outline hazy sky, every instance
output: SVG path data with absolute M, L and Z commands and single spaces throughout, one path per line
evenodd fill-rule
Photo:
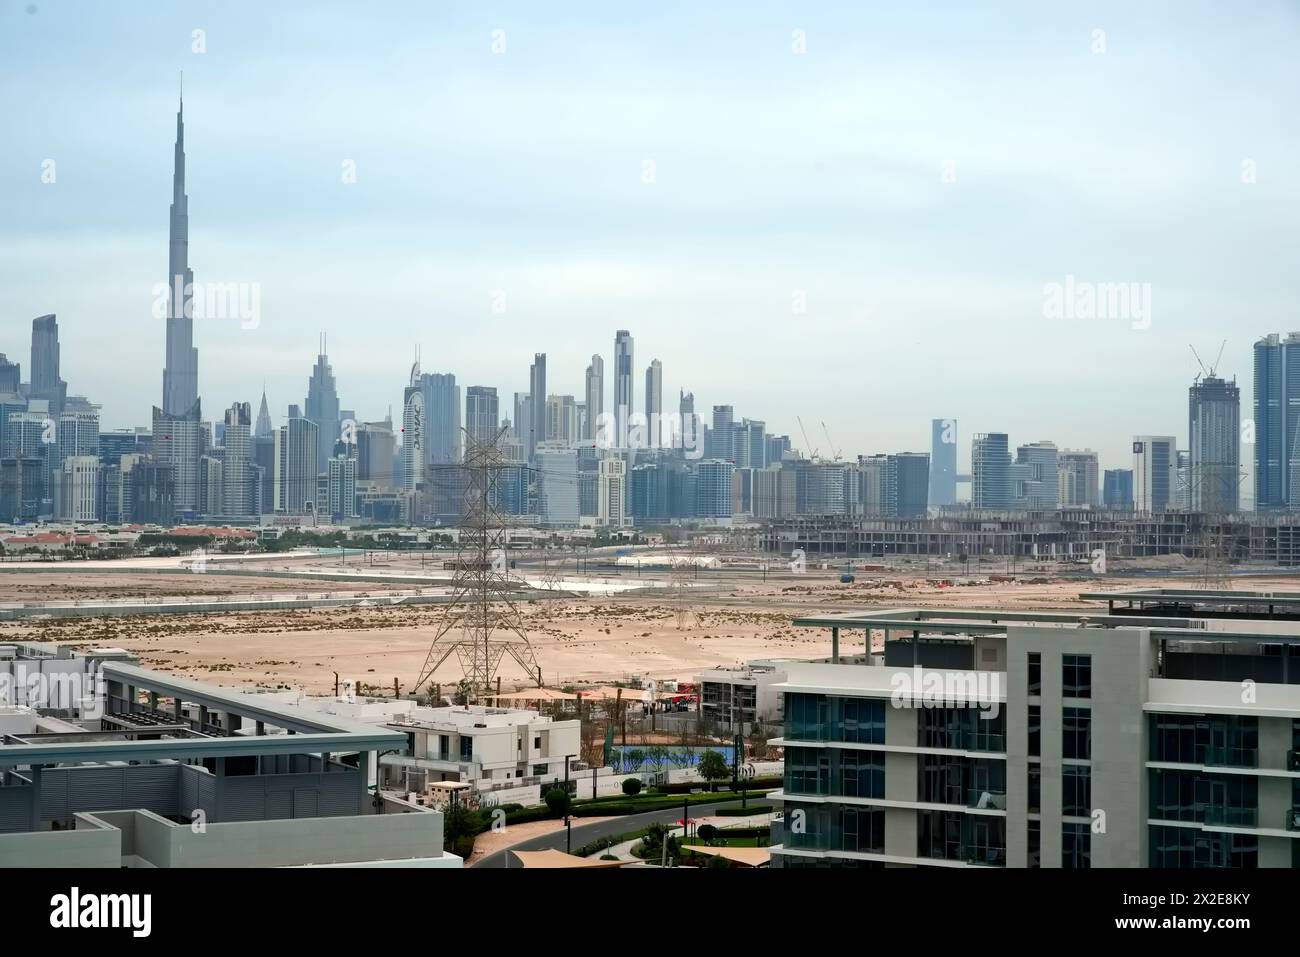
M 1193 342 L 1208 362 L 1227 338 L 1219 372 L 1243 384 L 1243 418 L 1249 416 L 1250 345 L 1260 334 L 1300 327 L 1296 232 L 1300 207 L 1300 6 L 1295 3 L 653 3 L 110 3 L 3 0 L 0 4 L 0 348 L 28 368 L 31 317 L 58 313 L 69 390 L 103 404 L 103 428 L 145 424 L 161 395 L 164 328 L 152 315 L 153 286 L 164 279 L 178 71 L 185 73 L 191 263 L 198 281 L 258 283 L 261 322 L 195 321 L 205 418 L 266 388 L 276 420 L 302 398 L 323 331 L 344 406 L 372 419 L 397 406 L 417 343 L 425 371 L 455 372 L 461 385 L 496 385 L 504 397 L 526 389 L 533 352 L 548 352 L 548 391 L 581 395 L 591 353 L 603 355 L 610 384 L 615 329 L 634 332 L 638 406 L 647 363 L 663 361 L 665 405 L 692 389 L 701 411 L 721 402 L 799 439 L 797 415 L 824 452 L 821 420 L 845 454 L 928 448 L 930 417 L 958 417 L 963 468 L 975 431 L 1101 450 L 1104 466 L 1127 465 L 1133 433 L 1185 434 Z M 1151 284 L 1149 329 L 1142 318 L 1047 318 L 1044 284 L 1076 281 Z

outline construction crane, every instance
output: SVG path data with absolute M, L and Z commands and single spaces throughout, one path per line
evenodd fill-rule
M 828 447 L 833 458 L 833 461 L 837 463 L 841 461 L 841 450 L 835 447 L 834 443 L 830 436 L 824 420 L 821 423 L 825 436 L 828 442 Z
M 1188 344 L 1201 369 L 1206 378 L 1210 378 L 1214 377 L 1226 343 L 1226 339 L 1222 342 L 1213 364 L 1208 369 L 1193 346 Z M 1199 373 L 1194 381 L 1199 381 L 1200 375 Z
M 812 447 L 801 417 L 796 416 L 796 418 L 805 442 L 805 447 L 809 450 L 808 454 L 810 462 L 819 460 L 818 450 Z

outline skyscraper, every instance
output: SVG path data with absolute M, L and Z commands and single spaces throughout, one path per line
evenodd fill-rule
M 1190 454 L 1189 507 L 1192 511 L 1210 513 L 1233 513 L 1239 508 L 1240 456 L 1239 434 L 1240 395 L 1238 386 L 1215 376 L 1205 376 L 1189 389 L 1189 450 Z
M 1012 503 L 1015 508 L 1028 510 L 1055 509 L 1059 506 L 1059 456 L 1057 446 L 1049 441 L 1040 441 L 1018 447 L 1015 462 L 1011 465 Z
M 302 416 L 290 416 L 277 432 L 275 454 L 276 510 L 291 515 L 299 515 L 309 512 L 317 513 L 317 469 L 318 429 L 314 422 Z
M 1290 504 L 1290 463 L 1293 458 L 1300 418 L 1300 333 L 1293 332 L 1284 340 L 1277 334 L 1270 334 L 1254 343 L 1254 385 L 1253 414 L 1255 426 L 1255 507 L 1259 510 L 1284 509 Z
M 305 417 L 317 425 L 316 473 L 325 471 L 327 463 L 333 454 L 334 444 L 340 437 L 339 418 L 339 403 L 334 376 L 327 357 L 325 338 L 322 334 L 318 357 L 309 379 L 308 389 L 304 405 Z
M 481 442 L 492 441 L 499 427 L 500 416 L 497 391 L 495 387 L 481 386 L 469 386 L 466 391 L 465 420 L 465 429 L 471 439 Z
M 645 388 L 645 413 L 646 417 L 655 416 L 648 421 L 655 421 L 662 413 L 662 364 L 659 359 L 654 359 L 646 369 Z
M 173 197 L 170 211 L 168 289 L 169 305 L 166 322 L 166 349 L 163 388 L 162 411 L 170 416 L 187 416 L 198 401 L 197 368 L 197 350 L 193 345 L 192 294 L 193 274 L 188 265 L 188 201 L 185 189 L 185 161 L 182 99 L 178 108 L 174 162 Z M 183 478 L 178 474 L 176 480 L 176 492 L 178 499 L 185 495 Z
M 1096 507 L 1099 503 L 1099 461 L 1097 452 L 1088 449 L 1080 450 L 1064 449 L 1060 454 L 1061 487 L 1060 504 L 1064 507 Z
M 274 436 L 274 431 L 270 416 L 266 394 L 264 389 L 262 394 L 260 406 L 256 422 L 256 426 L 253 434 L 257 438 L 270 438 Z
M 418 362 L 412 366 L 408 387 L 404 390 L 403 405 L 402 450 L 402 475 L 401 488 L 408 492 L 414 492 L 422 481 L 425 459 L 423 439 L 424 435 L 424 395 L 420 385 L 420 372 Z
M 44 399 L 49 402 L 49 410 L 55 414 L 62 410 L 66 397 L 67 384 L 60 378 L 60 350 L 57 321 L 54 313 L 33 319 L 32 328 L 30 382 L 29 397 Z
M 619 434 L 623 432 L 623 424 L 634 409 L 633 396 L 633 379 L 634 343 L 630 332 L 626 330 L 617 330 L 614 348 L 614 384 L 613 411 L 620 425 Z
M 0 395 L 18 395 L 21 390 L 21 369 L 19 363 L 11 362 L 4 353 L 0 353 Z
M 975 436 L 972 445 L 972 507 L 976 509 L 1003 510 L 1011 508 L 1012 486 L 1010 472 L 1009 438 L 1006 433 L 988 433 Z
M 582 438 L 592 442 L 597 438 L 601 416 L 604 412 L 604 382 L 603 359 L 598 355 L 592 355 L 590 365 L 586 368 L 585 385 L 586 423 Z
M 462 415 L 460 390 L 453 373 L 430 373 L 421 376 L 420 383 L 423 394 L 424 412 L 422 437 L 425 453 L 424 464 L 446 465 L 460 461 L 463 441 L 461 430 Z
M 955 419 L 933 419 L 928 499 L 931 506 L 951 506 L 957 503 L 957 423 Z
M 1134 437 L 1132 445 L 1133 457 L 1133 498 L 1136 511 L 1144 513 L 1156 513 L 1165 511 L 1174 505 L 1177 459 L 1176 439 L 1172 436 L 1139 435 Z
M 258 496 L 256 473 L 252 460 L 251 420 L 251 405 L 237 402 L 225 411 L 222 464 L 222 491 L 223 497 L 221 513 L 223 517 L 250 517 L 256 514 L 254 504 Z
M 187 412 L 180 414 L 169 413 L 158 407 L 153 408 L 152 422 L 154 458 L 160 463 L 170 466 L 174 492 L 172 500 L 175 511 L 181 515 L 198 513 L 200 492 L 200 459 L 202 455 L 202 425 L 200 402 L 196 399 Z
M 530 369 L 529 407 L 530 419 L 528 423 L 520 423 L 520 428 L 526 429 L 528 458 L 531 463 L 535 455 L 537 445 L 546 440 L 546 355 L 538 352 Z
M 1106 508 L 1131 508 L 1133 504 L 1133 473 L 1131 469 L 1109 469 L 1104 471 L 1103 488 L 1103 503 Z

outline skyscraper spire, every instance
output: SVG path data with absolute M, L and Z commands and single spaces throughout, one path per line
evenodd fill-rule
M 187 414 L 198 400 L 197 379 L 197 351 L 193 345 L 193 316 L 192 293 L 193 275 L 188 265 L 188 201 L 185 189 L 185 168 L 183 106 L 183 97 L 178 106 L 174 164 L 173 197 L 170 213 L 168 287 L 169 305 L 166 322 L 166 346 L 162 409 L 169 414 L 182 415 Z

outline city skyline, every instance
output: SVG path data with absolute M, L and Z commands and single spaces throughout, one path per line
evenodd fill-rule
M 585 153 L 554 149 L 538 171 L 574 204 L 564 225 L 544 227 L 559 253 L 537 256 L 534 195 L 505 160 L 472 168 L 493 132 L 469 121 L 469 99 L 451 97 L 447 123 L 379 126 L 358 116 L 359 103 L 373 96 L 422 117 L 440 71 L 415 82 L 413 44 L 394 51 L 409 90 L 368 78 L 338 104 L 351 135 L 331 139 L 281 94 L 260 90 L 255 116 L 249 79 L 229 70 L 235 51 L 260 64 L 269 53 L 255 26 L 291 27 L 293 16 L 240 7 L 205 18 L 205 53 L 192 52 L 194 25 L 168 13 L 103 50 L 102 58 L 134 57 L 144 43 L 176 51 L 72 97 L 78 69 L 57 77 L 12 38 L 57 23 L 62 11 L 45 6 L 0 39 L 0 50 L 25 68 L 4 81 L 21 98 L 28 83 L 47 83 L 46 103 L 71 119 L 56 133 L 21 109 L 14 120 L 25 152 L 0 160 L 15 188 L 2 275 L 18 318 L 57 313 L 63 332 L 63 378 L 101 405 L 104 430 L 147 424 L 153 397 L 109 369 L 136 360 L 158 369 L 164 335 L 149 313 L 165 204 L 160 156 L 170 155 L 176 71 L 187 71 L 191 256 L 201 280 L 259 283 L 263 315 L 255 329 L 219 319 L 194 323 L 208 413 L 260 397 L 263 379 L 277 425 L 298 391 L 317 334 L 331 335 L 340 395 L 366 420 L 401 405 L 402 372 L 415 342 L 439 358 L 430 367 L 508 394 L 528 388 L 521 373 L 530 353 L 546 352 L 550 392 L 581 396 L 592 350 L 611 361 L 610 333 L 624 327 L 665 365 L 665 391 L 692 390 L 705 408 L 723 401 L 765 419 L 771 431 L 799 435 L 796 420 L 826 421 L 839 446 L 861 452 L 927 448 L 926 423 L 935 416 L 960 416 L 964 435 L 1005 430 L 1015 443 L 1050 438 L 1061 448 L 1094 447 L 1105 467 L 1126 466 L 1133 434 L 1182 434 L 1185 389 L 1196 367 L 1186 347 L 1228 340 L 1220 374 L 1246 383 L 1254 339 L 1289 326 L 1294 281 L 1281 263 L 1283 211 L 1296 188 L 1275 172 L 1292 145 L 1268 121 L 1290 66 L 1259 52 L 1236 61 L 1228 81 L 1253 88 L 1259 111 L 1240 118 L 1241 155 L 1178 159 L 1215 125 L 1216 98 L 1171 129 L 1180 152 L 1139 139 L 1125 148 L 1098 146 L 1087 171 L 1052 141 L 992 163 L 993 137 L 959 124 L 949 143 L 936 143 L 883 106 L 881 134 L 901 132 L 896 155 L 873 155 L 883 140 L 828 136 L 819 121 L 746 171 L 705 136 L 705 157 L 693 159 L 672 129 L 656 121 L 634 137 L 626 125 L 581 139 Z M 952 120 L 954 107 L 935 103 L 948 73 L 909 74 L 904 52 L 888 58 L 879 75 L 853 67 L 853 53 L 871 34 L 852 12 L 839 12 L 842 29 L 766 14 L 738 29 L 721 52 L 685 41 L 682 66 L 740 107 L 753 102 L 717 76 L 709 58 L 771 72 L 788 93 L 780 118 L 825 121 L 825 97 L 854 111 L 842 94 L 894 75 L 916 79 L 930 118 Z M 1153 113 L 1169 88 L 1161 58 L 1196 55 L 1222 25 L 1198 16 L 1156 42 L 1141 18 L 1114 7 L 1016 39 L 1018 64 L 1044 43 L 1062 62 L 1043 82 L 1081 108 L 1133 99 L 1137 77 L 1159 80 L 1132 108 Z M 496 22 L 454 12 L 441 25 L 412 8 L 403 15 L 457 66 L 485 82 L 492 103 L 572 50 L 524 9 L 506 10 Z M 1132 238 L 1105 256 L 1072 242 L 1015 246 L 1024 265 L 969 250 L 1007 232 L 989 213 L 997 197 L 1022 225 L 1030 202 L 1045 200 L 1043 177 L 1014 177 L 1051 159 L 1062 192 L 1044 208 L 1072 227 L 1098 230 L 1084 200 L 1096 200 Z M 1090 282 L 1151 282 L 1150 327 L 1124 321 L 1045 319 L 1043 287 L 1076 276 Z M 418 154 L 434 128 L 456 145 L 407 195 L 414 203 L 399 215 L 392 202 L 411 179 L 397 168 Z M 805 256 L 789 240 L 816 227 L 879 264 L 866 278 L 845 278 L 844 255 L 815 240 Z M 345 91 L 323 68 L 330 43 L 310 38 L 296 94 Z M 746 222 L 740 189 L 718 181 L 722 169 L 777 196 L 780 215 Z M 357 244 L 382 229 L 402 243 L 394 276 L 377 281 L 374 249 Z M 1295 26 L 1280 6 L 1232 29 L 1247 37 Z M 681 82 L 662 75 L 660 97 L 636 100 L 643 110 L 685 103 Z M 906 420 L 893 415 L 896 393 L 923 381 L 923 401 Z M 1203 215 L 1182 223 L 1170 213 L 1185 190 L 1197 191 Z M 1023 148 L 1025 131 L 1004 104 L 992 126 Z M 692 264 L 703 210 L 710 210 L 710 246 L 725 249 Z M 120 123 L 97 137 L 93 111 L 111 94 Z M 67 38 L 44 37 L 44 55 L 74 49 L 86 38 L 69 25 Z M 956 13 L 932 39 L 946 49 L 971 21 Z M 888 213 L 874 232 L 849 227 L 846 212 Z M 1213 221 L 1218 237 L 1190 260 L 1184 247 Z M 905 20 L 887 28 L 906 52 L 919 25 Z M 68 286 L 49 264 L 74 262 L 85 283 Z M 226 155 L 229 142 L 245 143 L 266 169 Z M 841 206 L 803 175 L 820 167 Z M 623 34 L 610 40 L 613 54 L 645 52 Z M 1107 21 L 1105 53 L 1092 52 L 1094 24 Z M 381 343 L 357 315 L 384 315 Z M 573 101 L 579 116 L 599 113 L 590 93 Z M 1011 90 L 1012 104 L 1035 106 L 1042 94 Z M 979 376 L 934 375 L 977 360 Z M 754 145 L 775 147 L 775 131 L 761 125 Z M 772 229 L 768 246 L 734 230 Z M 1243 183 L 1242 160 L 1258 164 L 1258 181 Z M 381 25 L 364 15 L 356 29 L 368 39 Z M 409 310 L 412 276 L 419 275 L 420 309 Z M 779 176 L 770 155 L 781 156 L 798 175 Z M 793 30 L 806 31 L 806 52 L 791 51 Z M 40 181 L 45 157 L 57 164 L 53 182 Z M 1211 287 L 1233 269 L 1232 295 Z M 505 50 L 493 54 L 494 30 L 504 30 Z M 342 182 L 346 161 L 355 161 L 356 182 Z M 382 148 L 366 150 L 355 139 L 362 131 Z M 1106 367 L 1105 386 L 1081 370 Z M 23 355 L 11 334 L 0 350 Z M 612 259 L 597 253 L 620 235 Z M 876 259 L 886 237 L 898 248 Z M 722 341 L 732 362 L 715 362 Z

